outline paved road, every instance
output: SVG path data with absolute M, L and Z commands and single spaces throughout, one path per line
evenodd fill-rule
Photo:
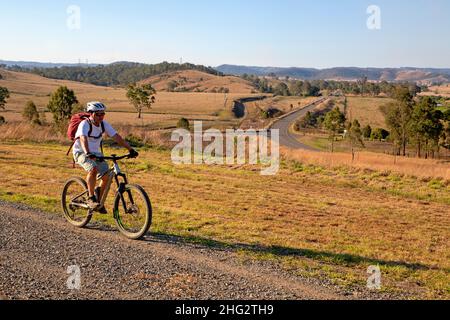
M 293 123 L 301 117 L 305 115 L 309 111 L 311 111 L 316 108 L 318 104 L 326 100 L 326 98 L 321 98 L 313 103 L 298 111 L 294 112 L 287 116 L 279 120 L 272 124 L 271 129 L 280 129 L 280 145 L 285 146 L 292 149 L 300 149 L 312 151 L 318 151 L 318 150 L 309 146 L 303 144 L 298 141 L 295 137 L 294 133 L 289 132 L 289 128 L 293 125 Z
M 344 295 L 336 293 L 336 289 L 331 286 L 312 279 L 304 279 L 284 271 L 274 263 L 253 261 L 243 261 L 234 250 L 221 247 L 210 247 L 190 244 L 171 236 L 153 235 L 142 241 L 132 241 L 124 239 L 116 230 L 98 226 L 88 229 L 77 229 L 69 225 L 63 217 L 34 210 L 21 205 L 0 202 L 0 299 L 152 299 L 255 299 L 259 300 L 284 299 L 340 299 Z M 74 269 L 68 274 L 68 266 L 78 265 L 80 269 L 80 290 L 68 290 L 67 283 L 69 278 L 75 276 Z

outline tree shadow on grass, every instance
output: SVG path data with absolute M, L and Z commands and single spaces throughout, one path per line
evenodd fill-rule
M 404 267 L 413 270 L 443 270 L 440 268 L 417 263 L 410 263 L 403 261 L 392 261 L 366 257 L 352 254 L 337 253 L 308 249 L 293 248 L 278 246 L 271 246 L 247 244 L 243 243 L 231 244 L 202 237 L 194 236 L 180 236 L 167 233 L 151 233 L 152 234 L 144 239 L 150 244 L 156 242 L 191 246 L 197 249 L 210 249 L 222 251 L 235 252 L 239 250 L 250 252 L 248 253 L 270 255 L 277 258 L 290 257 L 301 257 L 315 260 L 319 262 L 335 264 L 348 267 L 362 264 L 365 265 L 376 265 L 392 267 Z M 450 270 L 442 269 L 449 272 Z

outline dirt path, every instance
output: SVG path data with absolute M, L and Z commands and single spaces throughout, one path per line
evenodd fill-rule
M 174 238 L 161 236 L 150 236 L 144 241 L 134 242 L 124 239 L 114 230 L 96 226 L 90 229 L 77 229 L 72 227 L 61 217 L 37 211 L 21 205 L 0 202 L 0 299 L 339 299 L 344 298 L 332 288 L 287 274 L 271 263 L 264 262 L 245 262 L 237 257 L 233 251 L 210 248 L 203 246 L 183 243 Z M 78 265 L 81 270 L 81 290 L 67 290 L 67 268 L 72 265 Z

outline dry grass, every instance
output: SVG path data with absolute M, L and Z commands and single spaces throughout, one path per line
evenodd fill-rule
M 243 251 L 259 258 L 279 260 L 283 266 L 303 276 L 326 279 L 353 292 L 354 288 L 364 291 L 367 278 L 366 270 L 369 265 L 381 265 L 383 292 L 397 294 L 402 297 L 449 298 L 450 268 L 449 204 L 442 204 L 441 197 L 449 197 L 449 187 L 442 184 L 439 190 L 431 182 L 370 172 L 339 169 L 327 170 L 319 166 L 302 165 L 292 162 L 284 164 L 279 174 L 271 177 L 260 176 L 259 169 L 253 166 L 176 166 L 171 163 L 169 151 L 141 150 L 141 158 L 123 163 L 123 167 L 130 175 L 131 181 L 142 185 L 150 193 L 154 209 L 153 231 L 211 244 L 239 244 Z M 57 145 L 0 143 L 0 165 L 2 172 L 0 183 L 0 199 L 24 202 L 59 214 L 59 191 L 65 180 L 74 175 L 84 175 L 81 170 L 70 169 L 70 159 L 64 156 L 65 148 Z M 400 185 L 424 194 L 437 192 L 437 196 L 425 201 L 396 191 Z M 367 181 L 383 183 L 386 189 L 365 187 Z M 54 187 L 42 188 L 43 184 Z
M 442 84 L 444 85 L 437 86 L 433 86 L 429 87 L 429 90 L 430 91 L 421 93 L 420 95 L 439 96 L 450 98 L 450 84 Z
M 154 76 L 141 82 L 146 83 L 150 83 L 158 91 L 167 91 L 167 86 L 169 82 L 174 81 L 178 83 L 177 89 L 183 87 L 190 91 L 209 92 L 223 88 L 228 88 L 230 93 L 249 94 L 255 90 L 251 83 L 238 77 L 232 76 L 226 76 L 222 77 L 194 70 L 188 70 L 184 71 L 172 72 L 161 75 Z
M 69 146 L 70 142 L 67 137 L 52 126 L 37 126 L 25 123 L 18 122 L 16 123 L 9 123 L 1 126 L 0 135 L 0 141 L 32 142 L 33 143 L 47 143 L 52 142 L 64 145 Z M 155 146 L 168 147 L 173 145 L 170 141 L 170 133 L 165 130 L 149 130 L 145 127 L 138 127 L 127 125 L 121 125 L 119 124 L 114 127 L 123 137 L 133 136 L 139 138 L 142 143 Z
M 354 120 L 356 119 L 360 122 L 361 126 L 365 126 L 369 124 L 373 128 L 386 128 L 385 120 L 383 115 L 379 107 L 393 101 L 394 100 L 387 98 L 378 98 L 356 97 L 348 97 L 348 105 L 347 118 Z
M 3 78 L 0 82 L 0 86 L 7 87 L 11 94 L 6 107 L 8 111 L 21 113 L 27 101 L 33 100 L 40 111 L 45 110 L 51 94 L 60 86 L 66 86 L 73 90 L 78 98 L 79 102 L 83 105 L 89 101 L 99 100 L 103 102 L 108 106 L 110 111 L 117 111 L 133 113 L 135 110 L 126 97 L 126 90 L 121 88 L 116 88 L 104 87 L 70 81 L 48 79 L 32 74 L 14 72 L 1 70 Z M 217 94 L 215 93 L 179 93 L 159 92 L 156 97 L 156 101 L 151 110 L 146 110 L 152 113 L 173 114 L 179 116 L 195 117 L 204 116 L 218 116 L 221 112 L 231 110 L 233 104 L 233 100 L 253 95 L 244 93 Z
M 302 108 L 316 100 L 318 98 L 310 97 L 269 97 L 264 100 L 253 102 L 245 103 L 247 113 L 245 118 L 241 124 L 241 129 L 256 128 L 264 128 L 271 123 L 275 119 L 263 119 L 261 112 L 270 108 L 275 108 L 285 113 L 291 112 L 293 110 Z M 292 104 L 293 109 L 290 108 Z
M 440 178 L 450 180 L 450 167 L 448 162 L 436 160 L 414 158 L 396 157 L 390 155 L 366 152 L 360 152 L 356 153 L 355 159 L 352 163 L 352 155 L 347 153 L 337 153 L 313 152 L 298 150 L 282 149 L 282 153 L 289 159 L 297 160 L 303 163 L 324 166 L 330 168 L 334 168 L 344 166 L 386 172 L 394 172 L 399 174 L 425 178 Z

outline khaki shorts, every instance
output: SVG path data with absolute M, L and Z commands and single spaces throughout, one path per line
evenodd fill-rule
M 86 172 L 90 172 L 95 168 L 97 168 L 98 175 L 96 176 L 99 178 L 103 177 L 108 171 L 109 167 L 106 161 L 101 162 L 99 161 L 90 159 L 86 157 L 86 154 L 82 153 L 75 153 L 74 156 L 75 163 L 76 163 L 83 168 Z M 97 153 L 93 153 L 98 156 L 102 156 L 102 154 Z

